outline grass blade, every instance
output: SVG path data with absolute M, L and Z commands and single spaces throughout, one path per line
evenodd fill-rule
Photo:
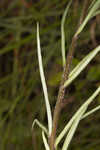
M 55 147 L 57 147 L 57 146 L 66 133 L 67 133 L 71 126 L 73 122 L 80 114 L 83 110 L 84 108 L 88 107 L 88 106 L 100 92 L 100 87 L 97 88 L 97 89 L 87 101 L 81 106 L 75 114 L 70 120 L 65 127 L 58 137 L 56 138 Z
M 90 7 L 91 5 L 90 10 L 88 14 L 83 22 L 78 29 L 75 35 L 77 36 L 77 35 L 81 33 L 84 28 L 89 20 L 93 17 L 94 14 L 100 6 L 100 0 L 94 1 L 96 0 L 94 0 L 92 4 L 91 3 Z
M 49 102 L 47 88 L 44 74 L 43 67 L 42 59 L 41 52 L 40 44 L 39 29 L 39 25 L 37 22 L 37 46 L 38 54 L 39 68 L 41 80 L 44 94 L 46 107 L 47 113 L 48 122 L 49 134 L 50 136 L 52 129 L 52 119 L 51 110 Z
M 62 55 L 63 65 L 64 67 L 66 62 L 65 51 L 65 34 L 64 29 L 65 19 L 67 14 L 72 1 L 73 0 L 71 0 L 67 6 L 63 15 L 61 23 L 61 45 Z
M 65 82 L 64 87 L 67 87 L 70 83 L 71 85 L 71 83 L 83 70 L 89 63 L 96 55 L 100 50 L 100 46 L 97 47 L 84 58 L 77 66 L 73 69 L 69 75 L 69 79 Z
M 49 146 L 47 142 L 47 140 L 45 136 L 44 131 L 42 131 L 42 136 L 44 145 L 46 150 L 50 150 Z
M 86 106 L 77 117 L 73 123 L 66 138 L 63 145 L 62 150 L 67 150 L 70 143 L 75 132 L 80 121 L 82 116 L 85 112 L 87 108 L 87 106 Z
M 89 111 L 83 115 L 81 119 L 83 119 L 95 112 L 100 109 L 100 105 L 98 106 L 90 111 Z
M 35 124 L 37 124 L 48 136 L 48 132 L 44 125 L 42 125 L 36 118 L 33 122 L 32 127 L 32 131 L 33 129 Z

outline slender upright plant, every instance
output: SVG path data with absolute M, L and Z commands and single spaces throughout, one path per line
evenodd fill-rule
M 86 67 L 90 62 L 96 55 L 96 54 L 100 52 L 100 45 L 98 46 L 94 49 L 78 63 L 78 65 L 71 71 L 70 72 L 70 68 L 75 49 L 77 43 L 78 35 L 81 33 L 88 22 L 89 20 L 95 16 L 100 13 L 99 9 L 100 5 L 100 0 L 93 0 L 93 1 L 88 9 L 88 13 L 84 19 L 84 15 L 86 7 L 84 7 L 82 15 L 80 19 L 80 22 L 76 32 L 75 33 L 72 39 L 72 43 L 71 43 L 67 57 L 66 59 L 65 56 L 65 44 L 64 27 L 65 19 L 72 1 L 73 0 L 71 0 L 65 10 L 64 14 L 62 18 L 61 25 L 61 46 L 62 56 L 63 68 L 63 72 L 59 89 L 58 96 L 55 107 L 53 116 L 52 116 L 50 104 L 49 102 L 47 88 L 44 74 L 43 67 L 41 52 L 40 42 L 39 29 L 39 23 L 37 23 L 37 49 L 38 55 L 39 67 L 41 79 L 45 100 L 46 109 L 47 113 L 48 123 L 48 129 L 43 125 L 36 119 L 34 121 L 32 125 L 32 130 L 35 124 L 36 123 L 42 130 L 42 137 L 44 145 L 46 150 L 57 150 L 58 147 L 60 142 L 61 142 L 63 137 L 65 136 L 65 138 L 64 142 L 62 146 L 62 150 L 68 150 L 69 145 L 80 121 L 99 109 L 100 109 L 100 105 L 95 108 L 87 112 L 86 112 L 88 107 L 95 98 L 100 92 L 100 85 L 97 89 L 82 105 L 72 117 L 58 136 L 56 138 L 56 130 L 58 125 L 58 121 L 62 107 L 63 103 L 67 104 L 69 100 L 67 99 L 65 103 L 64 99 L 65 93 L 65 88 L 69 86 Z M 85 0 L 85 4 L 86 4 L 86 0 Z

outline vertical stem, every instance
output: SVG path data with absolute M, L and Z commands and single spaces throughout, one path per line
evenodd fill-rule
M 63 85 L 64 85 L 65 82 L 68 78 L 70 72 L 70 68 L 72 61 L 75 49 L 77 42 L 78 36 L 76 35 L 74 35 L 72 39 L 71 46 L 70 46 L 66 61 L 66 65 L 64 67 L 62 78 L 61 83 L 58 94 L 58 96 L 54 111 L 53 118 L 53 123 L 51 137 L 50 135 L 49 140 L 50 150 L 54 150 L 55 149 L 54 145 L 55 143 L 56 131 L 58 126 L 58 122 L 61 110 L 62 110 L 62 105 L 64 102 L 65 89 Z M 78 27 L 81 24 L 84 18 L 88 2 L 88 0 L 85 0 L 83 4 L 83 6 L 82 13 L 80 17 L 79 23 Z M 67 102 L 66 104 L 68 104 Z
M 65 89 L 63 85 L 64 85 L 65 81 L 69 78 L 68 77 L 70 70 L 70 68 L 74 52 L 74 51 L 76 44 L 77 37 L 74 36 L 72 40 L 71 46 L 68 54 L 67 57 L 66 65 L 64 66 L 64 70 L 63 72 L 61 84 L 59 89 L 58 96 L 54 111 L 53 120 L 53 124 L 52 133 L 49 139 L 50 149 L 50 150 L 54 150 L 54 144 L 56 133 L 56 132 L 58 125 L 58 121 L 60 113 L 62 109 L 62 107 L 61 107 L 64 102 Z

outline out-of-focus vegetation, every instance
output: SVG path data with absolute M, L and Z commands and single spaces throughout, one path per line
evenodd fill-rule
M 41 138 L 41 134 L 40 129 L 37 129 L 36 132 L 31 133 L 31 126 L 34 119 L 37 118 L 45 125 L 47 120 L 43 94 L 40 80 L 39 75 L 37 56 L 36 49 L 36 22 L 39 21 L 40 25 L 41 42 L 43 61 L 48 88 L 50 101 L 53 111 L 57 96 L 60 81 L 62 72 L 61 47 L 60 41 L 61 39 L 60 27 L 62 15 L 69 0 L 64 0 L 60 1 L 56 0 L 51 1 L 47 0 L 33 0 L 28 1 L 24 0 L 16 1 L 18 0 L 7 0 L 5 1 L 1 0 L 0 5 L 0 150 L 9 150 L 13 149 L 18 150 L 35 150 L 44 149 L 43 144 Z M 59 126 L 58 133 L 62 130 L 64 126 L 69 119 L 84 101 L 84 100 L 88 98 L 100 84 L 100 54 L 98 54 L 88 66 L 72 84 L 69 88 L 69 96 L 73 96 L 75 100 L 66 107 L 62 112 L 61 117 L 59 121 Z M 84 147 L 85 150 L 96 149 L 94 150 L 99 150 L 100 144 L 100 112 L 98 111 L 84 120 L 80 125 L 73 139 L 70 149 L 80 150 Z M 84 30 L 79 37 L 77 46 L 73 60 L 72 64 L 72 68 L 91 50 L 96 47 L 96 45 L 100 44 L 100 16 L 98 15 L 92 19 Z M 70 45 L 72 37 L 75 33 L 83 5 L 83 0 L 77 0 L 73 2 L 68 14 L 65 25 L 66 47 L 66 55 Z M 89 107 L 93 108 L 95 105 L 100 104 L 100 95 L 93 104 Z M 89 4 L 93 0 L 88 0 Z

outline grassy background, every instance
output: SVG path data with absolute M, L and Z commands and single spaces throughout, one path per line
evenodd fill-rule
M 45 126 L 47 122 L 46 113 L 44 102 L 44 98 L 40 79 L 39 72 L 37 57 L 36 36 L 36 22 L 39 21 L 40 25 L 40 32 L 41 42 L 43 61 L 45 72 L 46 79 L 48 87 L 50 103 L 51 103 L 53 113 L 53 111 L 57 96 L 60 81 L 62 72 L 61 47 L 60 41 L 61 39 L 60 26 L 61 22 L 61 18 L 67 4 L 68 0 L 61 0 L 63 1 L 55 0 L 52 1 L 48 0 L 19 0 L 4 0 L 6 1 L 1 0 L 0 5 L 0 150 L 12 150 L 10 149 L 18 150 L 35 150 L 44 149 L 43 144 L 41 138 L 41 130 L 36 127 L 35 132 L 31 133 L 31 127 L 32 123 L 35 118 L 39 119 Z M 69 96 L 72 96 L 76 99 L 63 110 L 59 122 L 58 134 L 62 130 L 64 126 L 69 119 L 84 101 L 93 93 L 100 83 L 100 54 L 98 54 L 92 62 L 88 66 L 72 84 L 69 88 Z M 82 121 L 74 137 L 69 150 L 80 150 L 84 147 L 84 150 L 99 150 L 100 144 L 100 113 L 99 111 Z M 72 68 L 87 54 L 100 43 L 100 17 L 99 15 L 90 21 L 79 38 L 77 47 L 75 52 L 75 56 L 72 63 Z M 72 37 L 76 30 L 77 25 L 81 12 L 83 4 L 83 0 L 76 0 L 72 5 L 66 18 L 65 30 L 66 42 L 66 55 L 70 45 Z M 99 95 L 89 108 L 92 108 L 98 104 L 100 104 L 100 97 Z M 90 4 L 91 0 L 89 0 Z

